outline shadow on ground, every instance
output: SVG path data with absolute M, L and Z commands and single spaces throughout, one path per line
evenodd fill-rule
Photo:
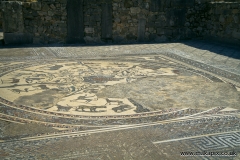
M 205 50 L 210 51 L 208 52 L 213 52 L 217 54 L 231 58 L 238 59 L 240 59 L 240 46 L 229 43 L 215 41 L 205 40 L 200 40 L 194 39 L 196 40 L 185 40 L 183 41 L 169 42 L 165 44 L 177 43 L 181 43 L 198 49 Z M 69 44 L 58 43 L 54 44 L 33 44 L 5 45 L 0 46 L 0 49 L 15 48 L 30 48 L 53 47 L 88 47 L 107 46 L 111 46 L 122 45 L 122 46 L 126 45 L 130 45 L 149 44 L 158 44 L 156 43 L 144 43 L 124 44 L 120 44 L 110 43 L 100 44 L 96 43 L 86 44 Z

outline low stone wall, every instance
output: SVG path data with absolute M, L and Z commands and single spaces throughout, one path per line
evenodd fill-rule
M 148 42 L 160 42 L 173 41 L 186 38 L 192 36 L 187 32 L 187 28 L 184 24 L 186 17 L 186 12 L 187 8 L 193 8 L 195 1 L 193 0 L 183 1 L 171 0 L 173 1 L 165 0 L 112 0 L 112 27 L 111 38 L 108 39 L 108 41 L 118 43 L 125 43 Z M 106 42 L 103 37 L 104 37 L 101 32 L 103 15 L 102 14 L 103 10 L 102 7 L 105 1 L 88 0 L 90 1 L 84 1 L 84 20 L 85 36 L 84 38 L 86 42 Z
M 8 45 L 8 42 L 15 44 L 16 43 L 32 43 L 31 36 L 29 33 L 25 33 L 24 30 L 24 20 L 22 12 L 22 6 L 21 2 L 10 2 L 12 3 L 4 2 L 2 8 L 3 6 L 2 12 L 3 10 L 3 26 L 4 36 L 4 40 Z
M 92 42 L 101 43 L 101 15 L 102 11 L 101 4 L 99 1 L 100 0 L 95 0 L 87 1 L 85 0 L 84 3 L 83 9 L 84 23 L 84 40 L 87 42 Z
M 189 31 L 192 33 L 192 37 L 201 37 L 204 39 L 213 40 L 223 42 L 238 44 L 240 44 L 240 3 L 238 2 L 210 2 L 206 3 L 199 3 L 194 6 L 194 7 L 187 10 L 187 19 L 184 26 L 188 27 Z
M 2 12 L 2 8 L 0 5 L 0 30 L 2 30 L 3 26 L 3 17 Z M 19 0 L 17 1 L 24 2 L 34 2 L 38 0 Z M 0 0 L 0 3 L 4 1 L 11 1 L 9 0 Z
M 240 44 L 240 2 L 229 2 L 227 3 L 211 3 L 209 4 L 210 10 L 209 9 L 207 13 L 210 17 L 208 20 L 207 18 L 205 22 L 205 26 L 203 29 L 204 31 L 202 36 L 206 38 L 220 41 L 224 41 L 230 43 Z
M 67 34 L 67 29 L 66 18 L 67 14 L 66 9 L 66 1 L 64 0 L 58 0 L 52 1 L 46 0 L 42 0 L 42 1 L 31 3 L 23 3 L 23 12 L 25 32 L 30 33 L 33 37 L 33 43 L 45 43 L 64 42 Z
M 187 28 L 184 24 L 186 18 L 185 13 L 187 8 L 190 8 L 194 6 L 194 0 L 185 1 L 181 1 L 173 0 L 172 1 L 166 0 L 130 0 L 113 0 L 113 42 L 124 42 L 128 43 L 141 42 L 158 42 L 173 41 L 181 39 L 188 37 Z
M 36 43 L 41 43 L 45 44 L 49 43 L 64 42 L 67 35 L 66 14 L 67 16 L 66 7 L 66 0 L 56 0 L 54 1 L 44 0 L 36 2 L 27 2 L 11 1 L 2 3 L 3 13 L 3 22 L 4 38 L 5 44 L 9 44 Z
M 2 31 L 2 27 L 3 23 L 2 25 L 3 21 L 2 9 L 2 5 L 0 5 L 0 28 Z M 2 3 L 2 0 L 0 0 L 0 3 Z
M 2 16 L 2 12 L 0 10 L 0 28 L 2 31 L 2 27 L 3 23 L 2 25 L 3 20 Z
M 103 43 L 107 42 L 120 43 L 153 42 L 169 42 L 184 39 L 196 38 L 196 37 L 229 41 L 239 44 L 240 40 L 240 2 L 211 2 L 214 0 L 82 0 L 78 4 L 82 5 L 83 9 L 79 9 L 78 17 L 83 19 L 78 21 L 84 23 L 78 24 L 84 32 L 82 39 L 87 43 Z M 67 16 L 68 12 L 68 0 L 40 0 L 36 2 L 3 2 L 3 27 L 6 44 L 17 43 L 65 43 L 69 38 L 68 33 L 71 32 L 70 41 L 76 32 L 76 27 L 71 30 L 69 28 Z M 71 18 L 71 25 L 74 25 L 75 20 Z M 81 39 L 81 33 L 76 39 Z

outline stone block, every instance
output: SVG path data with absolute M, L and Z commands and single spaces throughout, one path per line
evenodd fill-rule
M 182 8 L 186 6 L 187 4 L 191 6 L 194 4 L 194 0 L 172 0 L 171 3 L 171 7 L 178 7 Z
M 51 8 L 55 10 L 56 8 L 53 3 L 52 5 L 51 3 L 50 8 Z
M 23 32 L 24 28 L 23 13 L 22 8 L 22 4 L 17 2 L 3 2 L 3 5 L 4 9 L 2 10 L 3 14 L 3 28 L 4 32 L 8 33 L 19 32 Z
M 50 10 L 50 6 L 49 8 L 48 4 L 44 4 L 42 7 L 42 11 L 46 11 L 46 12 Z
M 94 39 L 92 37 L 88 36 L 84 37 L 85 42 L 87 43 L 94 42 Z
M 146 24 L 146 20 L 144 19 L 139 19 L 138 22 L 138 40 L 139 42 L 143 42 L 145 38 L 145 34 Z
M 175 25 L 180 26 L 184 26 L 186 19 L 186 14 L 185 16 L 186 10 L 184 9 L 176 9 L 174 12 L 174 17 L 176 17 L 176 19 L 175 23 L 176 21 Z
M 233 37 L 239 40 L 240 40 L 240 32 L 238 32 L 234 31 L 232 34 Z
M 157 28 L 157 34 L 159 35 L 163 35 L 164 33 L 165 35 L 164 30 L 163 28 Z
M 24 2 L 26 3 L 23 3 L 23 7 L 26 8 L 30 8 L 31 7 L 31 3 L 28 2 Z
M 84 37 L 85 42 L 90 44 L 93 43 L 104 43 L 97 37 L 93 37 L 88 36 Z
M 53 11 L 48 11 L 48 15 L 51 16 L 55 15 L 54 14 Z
M 131 6 L 130 11 L 132 14 L 136 14 L 140 13 L 141 9 L 138 7 L 132 7 Z
M 67 43 L 80 43 L 84 42 L 83 37 L 84 37 L 84 33 L 83 12 L 83 0 L 71 0 L 67 1 Z
M 149 3 L 144 3 L 143 2 L 142 7 L 148 10 L 150 6 L 149 7 Z
M 120 43 L 124 41 L 124 37 L 118 36 L 114 36 L 113 39 L 115 43 Z
M 120 23 L 121 21 L 121 19 L 119 18 L 115 18 L 114 21 L 116 23 Z
M 40 43 L 40 38 L 33 38 L 33 44 L 40 44 L 41 42 Z
M 36 10 L 40 11 L 41 9 L 41 2 L 32 2 L 31 4 L 31 8 L 34 10 Z
M 103 3 L 102 6 L 102 27 L 101 25 L 102 29 L 102 38 L 105 39 L 111 39 L 112 37 L 112 4 L 110 3 Z
M 164 34 L 167 36 L 172 36 L 173 32 L 172 29 L 165 28 L 164 30 Z
M 89 28 L 85 28 L 85 33 L 94 33 L 94 28 L 93 28 L 87 27 Z
M 150 11 L 154 12 L 158 12 L 160 10 L 161 6 L 161 0 L 151 0 L 150 7 Z
M 125 8 L 129 8 L 133 6 L 133 2 L 129 0 L 124 0 L 124 6 Z
M 157 25 L 153 22 L 147 22 L 146 27 L 155 27 Z
M 157 36 L 156 34 L 150 33 L 149 36 L 149 41 L 154 41 Z
M 189 7 L 193 7 L 195 4 L 195 0 L 185 0 L 185 6 Z
M 31 35 L 26 33 L 4 33 L 4 40 L 5 44 L 28 44 L 33 42 L 33 39 Z
M 233 9 L 232 12 L 234 14 L 238 14 L 240 12 L 239 9 Z
M 44 16 L 42 15 L 46 16 L 47 14 L 47 12 L 45 11 L 40 11 L 36 12 L 41 16 Z
M 239 23 L 239 17 L 237 16 L 233 16 L 233 19 L 235 23 Z
M 129 34 L 127 34 L 126 38 L 129 40 L 136 40 L 137 37 L 131 33 Z
M 162 42 L 166 42 L 167 41 L 167 37 L 164 35 L 160 36 L 157 36 L 154 41 L 157 42 L 161 43 Z

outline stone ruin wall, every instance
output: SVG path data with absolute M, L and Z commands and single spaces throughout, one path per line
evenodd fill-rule
M 163 1 L 140 0 L 142 1 L 134 0 L 130 1 L 120 0 L 113 0 L 113 37 L 114 41 L 119 41 L 119 42 L 127 40 L 128 42 L 143 41 L 159 42 L 170 41 L 179 39 L 187 37 L 186 28 L 184 26 L 184 22 L 186 18 L 185 13 L 186 8 L 193 7 L 194 1 L 171 1 L 167 0 Z
M 33 37 L 33 43 L 45 43 L 64 42 L 67 34 L 67 26 L 66 22 L 67 18 L 66 19 L 67 14 L 66 7 L 66 1 L 64 0 L 53 0 L 55 1 L 47 0 L 43 0 L 38 2 L 32 3 L 23 3 L 23 13 L 24 21 L 25 33 L 30 33 Z
M 201 23 L 205 25 L 201 28 L 197 29 L 198 31 L 199 29 L 198 34 L 208 39 L 218 40 L 227 42 L 231 43 L 240 44 L 240 1 L 234 3 L 230 2 L 222 3 L 212 3 L 209 5 L 209 9 L 207 10 L 207 14 L 209 18 L 201 18 Z
M 234 43 L 240 44 L 240 2 L 212 2 L 209 0 L 83 0 L 83 6 L 84 40 L 88 43 L 102 43 L 106 42 L 121 43 L 152 42 L 169 42 L 182 39 L 201 38 L 230 41 Z M 38 0 L 38 2 L 6 2 L 2 3 L 4 26 L 3 24 L 4 33 L 11 43 L 41 43 L 45 44 L 52 43 L 65 43 L 66 41 L 68 32 L 67 27 L 67 0 Z M 104 39 L 102 32 L 104 32 L 102 24 L 103 12 L 102 3 L 111 3 L 112 16 L 112 30 L 110 38 Z
M 66 8 L 66 0 L 42 0 L 37 2 L 23 2 L 15 1 L 3 2 L 1 7 L 3 15 L 3 25 L 4 37 L 5 43 L 9 41 L 9 42 L 14 43 L 32 43 L 36 44 L 41 43 L 45 44 L 49 43 L 64 42 L 67 33 L 66 16 L 67 15 Z
M 2 30 L 3 20 L 3 14 L 2 16 L 1 6 L 0 9 L 0 30 Z M 26 2 L 34 2 L 38 0 L 19 0 L 17 1 Z M 9 0 L 0 0 L 0 2 L 7 1 L 11 1 Z
M 83 3 L 83 11 L 84 21 L 83 19 L 84 27 L 84 40 L 88 43 L 94 42 L 101 43 L 101 15 L 102 11 L 101 2 L 98 0 L 85 0 Z

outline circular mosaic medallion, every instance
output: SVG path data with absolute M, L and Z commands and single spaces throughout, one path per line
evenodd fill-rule
M 10 63 L 4 74 L 0 77 L 1 81 L 0 94 L 1 97 L 18 105 L 23 105 L 43 110 L 54 112 L 78 115 L 94 116 L 115 115 L 126 115 L 172 108 L 197 108 L 206 109 L 221 106 L 236 107 L 240 103 L 236 89 L 225 83 L 215 77 L 209 77 L 204 73 L 180 65 L 155 55 L 148 55 L 146 56 L 128 56 L 117 59 L 110 60 L 105 59 L 99 60 L 70 60 L 66 61 L 62 60 L 42 63 Z

